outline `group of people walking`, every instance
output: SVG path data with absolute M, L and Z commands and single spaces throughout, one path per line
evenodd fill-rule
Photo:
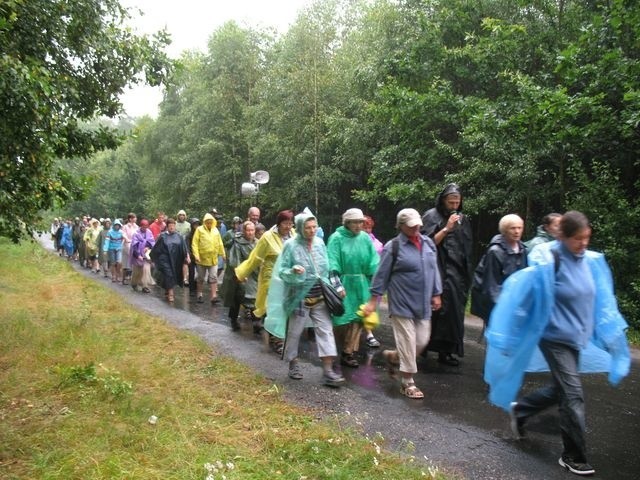
M 484 374 L 490 389 L 490 400 L 509 413 L 514 434 L 523 436 L 527 419 L 552 405 L 558 405 L 564 450 L 558 463 L 573 473 L 587 476 L 595 471 L 587 462 L 583 395 L 579 377 L 582 349 L 597 335 L 596 346 L 610 354 L 610 377 L 615 384 L 628 373 L 629 354 L 624 333 L 626 324 L 618 312 L 609 273 L 602 255 L 586 250 L 592 230 L 585 215 L 574 211 L 546 216 L 533 241 L 522 243 L 524 221 L 512 213 L 499 220 L 499 230 L 476 267 L 472 258 L 472 229 L 468 216 L 463 214 L 463 196 L 458 186 L 450 183 L 438 195 L 435 206 L 421 215 L 413 208 L 404 208 L 396 215 L 397 236 L 383 245 L 372 232 L 374 220 L 355 207 L 344 211 L 341 226 L 324 242 L 318 220 L 308 209 L 296 215 L 291 209 L 278 212 L 274 226 L 267 230 L 260 223 L 260 210 L 252 206 L 245 221 L 236 216 L 228 230 L 214 211 L 187 221 L 185 211 L 179 211 L 178 220 L 164 218 L 161 212 L 151 225 L 145 218 L 135 226 L 136 216 L 130 213 L 126 224 L 90 219 L 84 233 L 87 266 L 97 272 L 108 264 L 113 281 L 125 281 L 132 270 L 131 285 L 147 293 L 154 280 L 165 289 L 167 301 L 173 302 L 175 285 L 194 287 L 198 303 L 203 301 L 205 282 L 210 286 L 209 301 L 218 304 L 218 277 L 225 270 L 220 293 L 233 330 L 239 330 L 241 310 L 257 332 L 267 331 L 274 350 L 287 362 L 288 377 L 297 381 L 305 376 L 299 360 L 300 337 L 311 327 L 322 369 L 323 383 L 336 388 L 345 383 L 340 367 L 358 368 L 360 345 L 377 348 L 380 344 L 363 320 L 375 314 L 385 297 L 396 347 L 381 352 L 390 373 L 399 374 L 399 392 L 411 399 L 424 399 L 424 393 L 414 380 L 419 355 L 437 351 L 439 363 L 456 368 L 464 354 L 464 311 L 471 295 L 471 312 L 484 319 L 488 346 Z M 551 385 L 517 400 L 517 395 L 537 344 L 551 374 Z M 330 312 L 326 288 L 342 297 L 343 310 Z M 56 247 L 67 249 L 72 223 L 65 228 Z M 523 313 L 535 322 L 517 317 Z M 71 258 L 77 251 L 65 250 Z

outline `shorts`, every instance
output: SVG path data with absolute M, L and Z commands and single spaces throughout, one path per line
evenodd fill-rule
M 203 283 L 206 278 L 209 285 L 210 284 L 217 283 L 218 265 L 207 266 L 196 264 L 197 275 L 197 279 L 198 283 Z
M 108 259 L 110 264 L 122 263 L 122 251 L 120 250 L 108 250 Z

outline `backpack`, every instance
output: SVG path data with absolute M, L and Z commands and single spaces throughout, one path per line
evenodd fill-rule
M 483 319 L 486 326 L 487 322 L 488 324 L 489 317 L 494 305 L 490 297 L 483 292 L 482 285 L 483 276 L 485 265 L 486 252 L 475 269 L 471 291 L 471 300 L 470 313 Z M 559 252 L 555 249 L 551 249 L 554 261 L 554 270 L 557 275 L 560 265 L 560 259 Z

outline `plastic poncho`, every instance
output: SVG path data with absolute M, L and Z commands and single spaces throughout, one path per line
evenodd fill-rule
M 100 236 L 102 229 L 100 226 L 96 227 L 92 227 L 87 229 L 84 234 L 84 241 L 86 245 L 87 251 L 88 256 L 96 256 L 99 252 L 99 244 Z
M 490 386 L 489 401 L 509 412 L 511 402 L 515 400 L 522 383 L 525 372 L 549 371 L 548 367 L 538 347 L 554 305 L 555 264 L 550 249 L 558 243 L 554 241 L 539 245 L 530 254 L 529 261 L 532 266 L 514 273 L 506 280 L 491 317 L 485 336 L 487 341 L 487 352 L 485 362 L 485 380 Z M 625 332 L 628 325 L 619 312 L 614 294 L 611 273 L 603 254 L 587 250 L 586 256 L 596 287 L 594 315 L 595 328 L 589 344 L 580 353 L 579 372 L 584 373 L 609 372 L 609 383 L 616 386 L 630 371 L 630 355 Z
M 249 303 L 254 304 L 257 288 L 257 271 L 250 274 L 243 283 L 238 283 L 235 273 L 235 268 L 248 258 L 251 252 L 256 247 L 256 240 L 248 241 L 241 233 L 237 233 L 228 243 L 227 248 L 227 268 L 225 270 L 222 284 L 220 294 L 226 307 L 232 307 L 238 302 L 246 302 L 245 306 Z
M 103 251 L 106 252 L 110 250 L 121 251 L 123 247 L 124 237 L 122 232 L 120 228 L 115 228 L 116 225 L 121 225 L 114 222 L 114 224 L 108 232 L 104 239 L 103 244 Z
M 64 248 L 67 255 L 70 256 L 74 253 L 73 232 L 73 227 L 69 224 L 65 224 L 63 228 L 60 245 Z
M 267 312 L 267 293 L 270 286 L 274 265 L 283 248 L 283 243 L 276 226 L 274 226 L 260 238 L 246 261 L 242 262 L 235 270 L 236 275 L 239 280 L 246 280 L 252 272 L 259 268 L 258 283 L 254 314 L 257 317 L 262 317 Z M 291 238 L 295 238 L 295 231 L 291 230 Z
M 333 322 L 335 326 L 344 325 L 356 321 L 361 322 L 362 320 L 357 314 L 360 305 L 367 302 L 371 295 L 369 291 L 371 280 L 377 269 L 379 262 L 379 256 L 368 234 L 363 231 L 356 234 L 342 225 L 329 238 L 327 249 L 329 260 L 329 270 L 338 274 L 347 294 L 343 301 L 346 312 L 341 316 L 332 316 Z
M 554 240 L 554 237 L 545 230 L 543 225 L 538 225 L 536 231 L 536 235 L 531 239 L 523 243 L 530 252 L 537 245 L 552 241 Z
M 167 289 L 173 288 L 176 285 L 184 287 L 182 271 L 183 265 L 188 257 L 188 250 L 184 238 L 177 232 L 170 233 L 168 230 L 159 235 L 150 252 L 150 256 L 156 267 L 156 280 L 161 287 Z
M 193 235 L 191 249 L 195 258 L 197 258 L 196 263 L 203 266 L 209 267 L 214 265 L 218 265 L 218 256 L 225 257 L 225 252 L 220 233 L 217 228 L 217 222 L 213 215 L 206 213 L 203 219 L 202 225 L 198 227 Z M 205 224 L 208 220 L 212 220 L 211 228 L 209 229 Z
M 323 241 L 315 235 L 309 250 L 307 239 L 301 234 L 285 242 L 282 252 L 275 263 L 267 298 L 267 315 L 264 326 L 267 331 L 278 338 L 286 338 L 287 320 L 292 311 L 301 303 L 314 284 L 319 280 L 329 283 L 329 265 L 326 248 Z M 316 219 L 313 215 L 302 213 L 295 216 L 295 226 L 298 231 L 303 231 L 304 223 L 311 219 Z M 298 275 L 291 270 L 294 265 L 304 266 L 305 272 Z

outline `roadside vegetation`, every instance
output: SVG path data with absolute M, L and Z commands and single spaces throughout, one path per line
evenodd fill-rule
M 448 478 L 438 468 L 412 456 L 410 451 L 395 453 L 384 451 L 384 437 L 367 438 L 340 418 L 290 405 L 281 399 L 282 389 L 230 358 L 221 355 L 193 335 L 176 330 L 159 319 L 133 309 L 116 294 L 76 272 L 68 263 L 27 241 L 18 246 L 0 238 L 0 319 L 2 326 L 0 342 L 0 477 L 6 479 L 203 479 L 379 479 Z

